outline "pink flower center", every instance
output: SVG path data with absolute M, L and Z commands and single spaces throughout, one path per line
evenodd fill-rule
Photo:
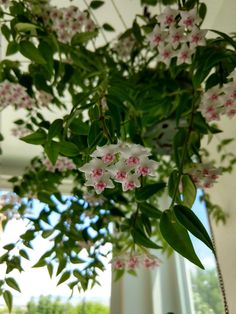
M 152 260 L 148 258 L 147 257 L 144 261 L 144 267 L 147 268 L 151 268 L 156 266 L 157 264 L 155 260 Z
M 105 163 L 109 163 L 113 161 L 115 157 L 115 155 L 110 153 L 107 153 L 106 155 L 102 157 L 103 162 Z
M 193 35 L 192 36 L 192 43 L 198 44 L 198 43 L 201 39 L 201 37 L 197 34 Z
M 140 161 L 138 157 L 136 156 L 131 156 L 127 159 L 126 163 L 130 166 L 136 165 L 139 164 L 139 160 Z
M 102 176 L 103 174 L 103 169 L 99 168 L 95 169 L 93 169 L 91 175 L 93 176 L 91 177 L 97 178 Z
M 182 53 L 181 51 L 181 59 L 185 61 L 187 58 L 188 60 L 188 52 L 187 51 L 183 51 Z
M 170 15 L 166 16 L 164 24 L 167 25 L 171 25 L 173 23 L 174 19 L 173 15 Z
M 187 17 L 183 22 L 183 23 L 186 27 L 190 27 L 188 26 L 192 27 L 194 23 L 194 19 L 191 17 Z
M 150 168 L 146 166 L 143 166 L 138 168 L 138 173 L 141 175 L 145 176 L 149 174 L 150 172 Z
M 171 53 L 169 51 L 165 50 L 162 55 L 164 59 L 169 59 L 171 55 Z
M 231 107 L 233 105 L 233 101 L 231 99 L 227 99 L 224 104 L 225 107 Z
M 153 39 L 153 42 L 157 44 L 159 44 L 162 40 L 162 38 L 160 34 L 156 35 L 155 35 Z
M 96 183 L 95 184 L 94 186 L 96 187 L 94 188 L 100 191 L 103 191 L 106 187 L 106 183 L 101 181 L 100 181 Z
M 124 171 L 117 171 L 116 176 L 115 174 L 115 178 L 119 180 L 123 180 L 126 179 L 127 175 L 128 174 Z
M 125 186 L 126 190 L 131 190 L 135 188 L 136 187 L 134 182 L 133 181 L 129 181 L 125 183 Z
M 171 37 L 173 38 L 173 42 L 175 43 L 180 41 L 181 37 L 182 36 L 178 33 L 176 33 Z
M 131 257 L 127 264 L 128 264 L 128 268 L 133 269 L 138 266 L 138 259 L 135 257 Z
M 124 262 L 120 260 L 116 260 L 113 264 L 113 267 L 116 269 L 123 269 L 125 266 Z
M 236 97 L 236 90 L 234 90 L 232 94 L 230 95 L 235 101 Z

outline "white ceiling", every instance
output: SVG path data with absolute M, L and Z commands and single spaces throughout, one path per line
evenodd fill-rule
M 37 146 L 29 145 L 12 136 L 10 131 L 13 126 L 13 121 L 24 117 L 24 113 L 19 110 L 16 112 L 9 107 L 2 112 L 0 116 L 0 129 L 3 134 L 5 139 L 2 145 L 3 154 L 0 158 L 0 186 L 3 185 L 4 179 L 6 175 L 19 175 L 24 167 L 32 157 L 41 153 L 43 151 Z M 225 32 L 236 31 L 236 21 L 235 17 L 236 7 L 236 0 L 209 0 L 204 2 L 208 4 L 208 12 L 204 27 L 217 29 Z M 107 0 L 105 5 L 102 9 L 95 12 L 100 25 L 106 22 L 110 23 L 115 26 L 116 30 L 120 32 L 124 30 L 123 26 L 112 5 L 110 0 Z M 141 9 L 139 5 L 139 0 L 115 0 L 123 17 L 127 25 L 129 26 L 135 14 L 141 12 Z M 59 118 L 59 117 L 57 112 L 48 114 L 52 120 Z M 76 0 L 72 3 L 78 4 L 82 10 L 85 2 Z M 51 1 L 60 3 L 60 6 L 65 6 L 70 1 L 63 1 Z M 4 55 L 4 44 L 2 49 Z

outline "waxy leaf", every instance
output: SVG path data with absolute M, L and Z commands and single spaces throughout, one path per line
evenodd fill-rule
M 21 41 L 19 45 L 19 49 L 22 55 L 27 58 L 36 63 L 44 65 L 45 63 L 46 65 L 46 61 L 43 57 L 39 51 L 34 45 L 34 44 L 28 41 Z
M 174 212 L 171 210 L 167 210 L 163 212 L 160 222 L 160 230 L 163 237 L 166 241 L 173 249 L 193 263 L 203 269 L 205 269 L 204 268 L 201 262 L 195 252 L 190 238 L 188 233 L 186 229 L 180 224 L 175 216 Z
M 3 293 L 3 297 L 6 304 L 8 308 L 9 313 L 11 313 L 12 309 L 13 299 L 11 292 L 7 290 L 6 289 Z
M 162 211 L 161 211 L 152 205 L 146 202 L 141 202 L 140 204 L 139 202 L 139 207 L 138 207 L 143 214 L 151 218 L 161 219 L 160 218 L 162 214 Z
M 64 141 L 65 142 L 60 142 L 60 153 L 61 153 L 66 156 L 70 157 L 77 156 L 79 153 L 80 152 L 78 147 L 74 144 L 72 142 L 68 142 Z
M 47 155 L 48 159 L 50 160 L 53 165 L 55 165 L 60 151 L 60 144 L 58 142 L 52 141 L 51 142 L 47 142 L 44 147 L 44 150 Z
M 175 207 L 174 205 L 174 212 L 177 219 L 182 225 L 196 237 L 204 243 L 214 252 L 213 244 L 212 243 L 211 239 L 202 223 L 194 213 L 194 212 L 185 206 L 180 205 L 176 205 Z
M 17 23 L 15 26 L 16 31 L 21 32 L 25 32 L 32 31 L 40 27 L 37 26 L 37 25 L 29 23 Z
M 90 7 L 93 9 L 96 9 L 100 7 L 104 4 L 104 1 L 94 0 L 90 3 Z
M 33 133 L 30 134 L 26 136 L 19 138 L 23 141 L 27 143 L 37 145 L 41 145 L 45 143 L 47 136 L 46 132 L 42 129 L 39 129 Z
M 71 275 L 70 271 L 67 271 L 63 273 L 60 279 L 57 284 L 57 286 L 64 282 L 70 278 L 70 273 Z
M 61 133 L 63 125 L 63 120 L 61 119 L 56 119 L 50 126 L 49 130 L 48 131 L 48 140 L 50 140 L 57 136 L 59 136 Z
M 149 197 L 153 196 L 153 195 L 166 187 L 166 184 L 163 182 L 158 182 L 156 183 L 150 184 L 143 187 L 135 190 L 135 196 L 137 201 L 144 201 L 148 199 Z
M 106 23 L 104 23 L 103 26 L 104 30 L 111 32 L 114 32 L 115 30 L 110 24 Z
M 137 244 L 148 248 L 159 249 L 162 247 L 158 245 L 148 238 L 144 232 L 139 228 L 134 228 L 136 229 L 132 229 L 131 232 L 134 242 Z
M 187 206 L 187 207 L 191 208 L 195 200 L 196 196 L 196 188 L 190 176 L 188 175 L 183 175 L 181 179 L 182 183 L 182 189 L 183 189 L 182 193 L 183 197 L 183 202 L 182 200 L 183 205 Z
M 6 278 L 5 280 L 8 286 L 18 291 L 18 292 L 22 292 L 21 291 L 18 284 L 15 280 L 14 278 L 8 277 L 10 278 Z

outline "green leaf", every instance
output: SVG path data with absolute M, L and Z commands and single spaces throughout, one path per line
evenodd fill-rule
M 53 234 L 55 230 L 54 229 L 50 229 L 48 230 L 44 230 L 42 233 L 42 237 L 45 239 L 49 237 Z
M 39 51 L 34 45 L 34 44 L 28 41 L 21 41 L 19 45 L 19 49 L 22 55 L 27 58 L 36 63 L 44 65 L 45 63 L 46 65 L 46 61 L 43 57 Z
M 82 119 L 74 119 L 70 125 L 70 127 L 71 131 L 75 134 L 82 135 L 88 135 L 89 129 L 89 128 L 88 124 L 82 121 L 80 120 Z
M 59 260 L 59 263 L 56 275 L 57 277 L 65 268 L 67 263 L 67 259 L 65 258 L 63 258 Z
M 22 292 L 21 291 L 18 284 L 15 280 L 14 278 L 8 277 L 10 278 L 6 278 L 5 280 L 8 286 L 18 291 L 18 292 Z
M 29 260 L 29 258 L 28 254 L 25 250 L 21 249 L 19 252 L 20 256 L 21 256 L 26 259 Z
M 158 2 L 158 0 L 141 0 L 141 4 L 143 5 L 148 4 L 146 5 L 151 5 L 155 6 Z
M 184 175 L 183 175 L 181 179 L 182 183 L 182 189 L 183 189 L 182 193 L 183 197 L 183 202 L 182 200 L 183 205 L 187 206 L 187 207 L 191 208 L 196 198 L 196 188 L 190 176 L 186 174 Z
M 90 6 L 92 9 L 96 9 L 100 7 L 104 4 L 104 1 L 93 0 L 92 2 L 91 0 Z
M 94 32 L 86 32 L 78 33 L 74 35 L 71 41 L 71 43 L 73 46 L 76 45 L 84 44 L 88 42 L 90 40 L 96 37 L 98 33 L 97 31 L 92 31 Z
M 60 151 L 60 144 L 58 142 L 52 141 L 51 142 L 47 142 L 44 146 L 44 150 L 47 155 L 47 156 L 53 165 L 55 165 Z
M 176 183 L 178 179 L 179 174 L 178 170 L 174 170 L 174 172 L 173 170 L 169 177 L 168 186 L 168 193 L 171 198 L 175 197 L 174 196 L 175 191 L 176 187 Z M 180 197 L 179 190 L 178 190 L 176 195 L 175 196 L 177 202 L 181 202 Z
M 45 143 L 47 136 L 46 132 L 42 129 L 38 129 L 38 130 L 24 137 L 21 137 L 20 139 L 25 142 L 30 144 L 37 145 L 41 145 Z
M 199 12 L 198 12 L 201 19 L 204 20 L 207 12 L 207 7 L 205 3 L 200 3 L 199 10 Z
M 194 212 L 185 206 L 180 205 L 176 205 L 175 207 L 174 205 L 174 212 L 176 217 L 181 224 L 196 237 L 204 243 L 214 252 L 214 250 L 212 242 L 205 228 L 201 222 L 198 218 L 194 213 Z
M 3 245 L 3 249 L 10 251 L 11 250 L 15 248 L 15 244 L 12 243 L 4 246 Z
M 32 266 L 34 268 L 42 267 L 46 265 L 46 263 L 45 259 L 40 258 L 37 263 Z
M 74 144 L 73 143 L 64 141 L 65 142 L 60 142 L 60 153 L 66 156 L 70 157 L 77 156 L 80 152 L 78 147 Z
M 227 42 L 236 50 L 236 43 L 231 37 L 224 33 L 216 30 L 211 29 L 209 30 L 219 35 Z
M 50 262 L 48 265 L 47 263 L 47 267 L 50 278 L 52 278 L 53 272 L 53 266 Z
M 153 196 L 153 195 L 166 187 L 166 184 L 163 182 L 158 182 L 156 183 L 150 184 L 135 190 L 135 196 L 137 201 L 144 201 L 148 199 L 149 197 Z
M 11 313 L 12 309 L 13 299 L 11 292 L 7 290 L 6 289 L 3 293 L 3 297 L 6 304 L 8 308 L 9 313 Z
M 45 191 L 40 191 L 37 193 L 37 197 L 40 202 L 50 205 L 54 205 L 53 201 L 51 199 L 51 194 Z
M 201 262 L 197 256 L 194 250 L 191 240 L 187 231 L 178 221 L 173 211 L 171 210 L 165 210 L 162 215 L 161 217 L 160 224 L 160 230 L 163 237 L 172 248 L 180 254 L 196 265 L 203 269 L 205 269 L 204 268 Z
M 8 43 L 6 54 L 8 56 L 14 54 L 18 51 L 18 43 L 14 41 L 12 41 Z
M 142 246 L 149 248 L 158 249 L 162 248 L 161 247 L 148 238 L 144 232 L 139 228 L 134 228 L 131 230 L 131 234 L 135 243 Z
M 16 25 L 15 23 L 15 28 L 17 32 L 24 32 L 33 31 L 38 28 L 40 28 L 37 25 L 29 23 L 17 23 Z
M 142 213 L 149 217 L 153 218 L 160 219 L 161 215 L 162 215 L 162 211 L 161 211 L 152 205 L 146 202 L 140 202 L 138 207 Z
M 102 132 L 100 126 L 100 124 L 98 120 L 94 120 L 91 125 L 90 130 L 89 128 L 88 139 L 88 143 L 89 147 L 92 147 L 98 144 L 99 141 L 101 136 L 102 136 Z
M 110 32 L 114 32 L 115 30 L 110 24 L 106 23 L 104 23 L 102 27 L 105 28 L 103 29 Z
M 63 124 L 63 120 L 61 119 L 56 119 L 50 126 L 48 132 L 48 139 L 49 141 L 53 139 L 54 137 L 59 136 L 60 136 L 62 130 Z
M 67 271 L 63 273 L 57 284 L 57 286 L 69 279 L 71 274 L 70 271 Z

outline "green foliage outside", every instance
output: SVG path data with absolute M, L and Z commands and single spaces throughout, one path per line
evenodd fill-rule
M 192 281 L 193 293 L 194 303 L 196 314 L 223 314 L 224 312 L 222 299 L 221 292 L 220 292 L 218 279 L 216 271 L 214 269 L 206 271 L 197 270 L 195 274 L 192 277 Z
M 102 304 L 88 301 L 90 302 L 81 303 L 77 305 L 73 305 L 69 303 L 62 303 L 59 298 L 55 299 L 49 296 L 41 296 L 37 302 L 33 300 L 29 301 L 25 309 L 18 307 L 14 308 L 12 312 L 14 314 L 109 314 L 109 307 Z M 7 309 L 1 309 L 0 314 L 7 314 Z

